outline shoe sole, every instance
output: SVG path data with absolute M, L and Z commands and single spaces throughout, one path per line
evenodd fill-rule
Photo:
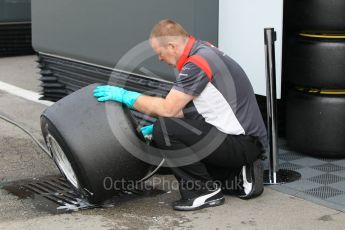
M 254 198 L 262 194 L 264 189 L 263 184 L 263 166 L 260 159 L 258 159 L 254 162 L 253 163 L 253 172 L 252 172 L 254 176 L 253 187 L 252 192 L 244 196 L 240 196 L 238 197 L 245 200 Z
M 174 210 L 181 211 L 191 211 L 198 210 L 204 208 L 219 206 L 225 203 L 225 198 L 223 197 L 216 200 L 209 201 L 200 206 L 196 207 L 184 206 L 173 206 Z

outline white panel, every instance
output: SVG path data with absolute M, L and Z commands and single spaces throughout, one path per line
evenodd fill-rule
M 283 0 L 219 0 L 219 48 L 237 61 L 243 68 L 247 74 L 254 88 L 255 93 L 261 95 L 266 95 L 265 55 L 264 46 L 264 28 L 273 27 L 277 33 L 277 40 L 275 45 L 276 53 L 276 65 L 277 87 L 277 97 L 280 98 L 281 92 L 281 64 L 282 56 Z

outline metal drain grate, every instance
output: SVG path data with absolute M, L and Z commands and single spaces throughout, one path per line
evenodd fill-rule
M 114 205 L 141 197 L 146 196 L 154 196 L 163 194 L 166 191 L 154 188 L 153 186 L 147 185 L 143 188 L 134 189 L 129 191 L 123 191 L 112 198 L 99 205 L 95 205 L 91 204 L 81 197 L 82 196 L 74 191 L 69 183 L 61 176 L 50 176 L 41 178 L 28 180 L 9 182 L 5 184 L 2 188 L 21 199 L 31 199 L 35 207 L 41 210 L 49 212 L 53 214 L 58 214 L 76 211 L 85 209 L 98 208 L 98 207 L 105 208 L 113 207 Z
M 30 198 L 34 200 L 34 203 L 36 207 L 55 214 L 68 212 L 81 210 L 82 209 L 88 209 L 96 207 L 85 200 L 77 193 L 73 190 L 69 183 L 61 176 L 51 176 L 37 179 L 11 182 L 5 185 L 3 188 L 12 194 L 17 196 L 22 199 Z
M 51 178 L 51 179 L 38 182 L 33 182 L 22 186 L 26 189 L 44 197 L 49 200 L 58 204 L 59 205 L 58 209 L 69 209 L 74 210 L 90 208 L 94 206 L 85 201 L 75 192 L 73 190 L 65 179 L 61 178 Z

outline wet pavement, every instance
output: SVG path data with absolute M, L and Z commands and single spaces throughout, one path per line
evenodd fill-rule
M 278 192 L 266 187 L 263 195 L 255 199 L 246 201 L 232 196 L 226 196 L 226 201 L 224 205 L 218 207 L 189 212 L 180 212 L 172 210 L 171 202 L 179 198 L 178 191 L 161 188 L 151 179 L 153 186 L 164 191 L 129 199 L 118 199 L 111 208 L 97 208 L 64 214 L 52 214 L 36 206 L 32 198 L 20 198 L 10 194 L 2 187 L 10 182 L 60 175 L 58 170 L 50 158 L 20 129 L 0 119 L 0 229 L 104 229 L 255 229 L 344 229 L 345 221 L 344 213 L 331 209 L 288 195 Z M 39 117 L 46 106 L 0 91 L 0 114 L 8 116 L 28 129 L 43 143 L 40 127 Z M 39 83 L 34 67 L 35 56 L 26 56 L 13 58 L 0 58 L 0 80 L 12 84 L 17 84 L 9 75 L 16 76 L 22 73 L 27 73 L 24 79 L 29 78 L 28 83 L 20 85 L 26 85 L 26 89 L 35 89 Z M 21 66 L 19 74 L 15 63 L 23 63 L 23 59 L 26 64 Z M 170 176 L 158 176 L 168 181 L 175 180 Z

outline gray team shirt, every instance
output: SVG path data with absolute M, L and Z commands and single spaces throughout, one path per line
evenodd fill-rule
M 174 83 L 173 88 L 179 91 L 195 96 L 195 97 L 183 110 L 185 118 L 196 119 L 202 119 L 206 122 L 214 126 L 219 130 L 227 134 L 236 135 L 248 135 L 258 137 L 263 146 L 267 148 L 267 133 L 255 96 L 252 86 L 247 76 L 241 67 L 232 59 L 217 48 L 206 42 L 195 39 L 191 36 L 182 56 L 176 66 L 180 72 Z

